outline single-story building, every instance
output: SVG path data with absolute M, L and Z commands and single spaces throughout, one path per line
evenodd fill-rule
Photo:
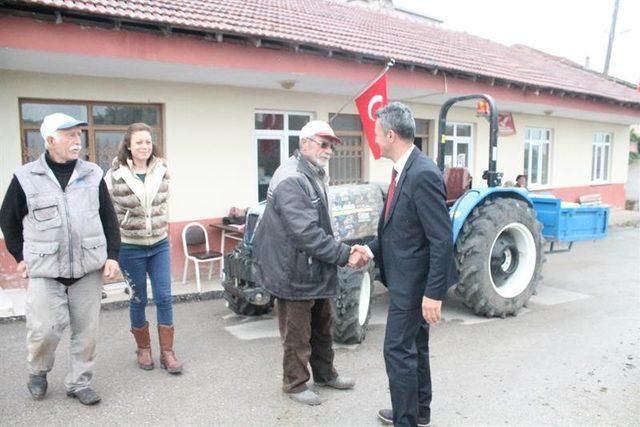
M 221 0 L 160 2 L 112 0 L 7 0 L 0 2 L 0 154 L 0 198 L 4 194 L 15 168 L 41 154 L 43 145 L 38 129 L 44 114 L 61 111 L 88 122 L 84 135 L 86 158 L 108 167 L 127 124 L 141 120 L 151 125 L 162 155 L 168 159 L 172 178 L 170 209 L 174 277 L 179 277 L 183 263 L 180 234 L 184 224 L 195 220 L 209 224 L 220 220 L 232 206 L 249 207 L 263 198 L 272 172 L 297 147 L 299 130 L 310 119 L 328 120 L 334 113 L 341 112 L 331 123 L 345 142 L 337 149 L 329 167 L 333 184 L 389 180 L 391 162 L 372 158 L 352 100 L 392 57 L 396 64 L 388 73 L 388 97 L 411 105 L 417 119 L 416 145 L 435 160 L 440 145 L 445 151 L 445 163 L 469 168 L 475 185 L 486 185 L 481 177 L 488 164 L 488 125 L 471 104 L 450 111 L 447 143 L 437 144 L 435 136 L 439 106 L 449 97 L 473 93 L 489 93 L 512 123 L 511 135 L 499 137 L 497 165 L 507 181 L 522 173 L 527 174 L 531 191 L 548 191 L 570 202 L 585 194 L 599 193 L 603 201 L 616 207 L 625 207 L 629 126 L 640 121 L 640 95 L 632 86 L 605 77 L 562 58 L 519 45 L 510 47 L 388 10 L 375 10 L 338 0 L 252 0 L 230 2 Z M 0 282 L 12 282 L 15 263 L 0 238 Z M 219 245 L 219 237 L 212 232 L 212 242 Z

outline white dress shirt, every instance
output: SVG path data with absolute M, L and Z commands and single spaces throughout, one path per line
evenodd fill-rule
M 408 159 L 415 148 L 415 147 L 412 143 L 411 147 L 407 148 L 404 154 L 394 163 L 393 168 L 396 172 L 395 182 L 397 186 L 397 184 Z M 368 256 L 372 259 L 375 257 L 367 244 L 363 247 L 366 249 Z M 392 201 L 387 201 L 390 203 Z

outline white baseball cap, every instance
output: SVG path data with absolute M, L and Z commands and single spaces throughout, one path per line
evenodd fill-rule
M 74 118 L 68 115 L 61 113 L 54 113 L 44 117 L 40 130 L 42 138 L 46 141 L 47 137 L 52 135 L 55 131 L 61 130 L 68 129 L 73 127 L 87 125 L 87 122 L 81 121 Z
M 307 123 L 301 130 L 299 135 L 300 139 L 313 137 L 314 136 L 320 136 L 328 138 L 332 140 L 336 143 L 341 143 L 341 140 L 335 134 L 333 130 L 329 124 L 323 121 L 315 120 Z

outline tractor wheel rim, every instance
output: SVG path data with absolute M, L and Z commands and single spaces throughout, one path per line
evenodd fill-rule
M 505 298 L 512 298 L 521 294 L 528 286 L 534 274 L 537 256 L 535 241 L 531 232 L 523 223 L 509 223 L 498 232 L 492 244 L 488 261 L 489 274 L 493 288 L 499 295 Z
M 515 240 L 512 236 L 510 231 L 506 233 L 502 233 L 495 241 L 491 255 L 491 272 L 496 286 L 502 286 L 505 277 L 508 277 L 518 267 L 519 257 L 519 251 Z
M 370 276 L 369 272 L 364 272 L 361 283 L 360 290 L 358 310 L 358 321 L 360 326 L 364 325 L 366 321 L 369 309 L 371 290 Z
M 511 266 L 513 262 L 512 250 L 508 250 L 504 252 L 504 260 L 500 267 L 503 271 L 507 272 Z

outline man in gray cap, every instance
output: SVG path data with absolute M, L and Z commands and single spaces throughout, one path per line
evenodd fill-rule
M 344 390 L 354 387 L 354 381 L 339 375 L 334 368 L 331 329 L 331 298 L 336 296 L 338 280 L 337 267 L 362 261 L 362 255 L 334 238 L 330 219 L 326 189 L 328 178 L 325 172 L 335 144 L 340 142 L 329 125 L 321 121 L 311 121 L 300 130 L 299 150 L 279 167 L 270 181 L 265 211 L 256 230 L 253 242 L 254 268 L 257 281 L 278 299 L 279 326 L 283 349 L 283 391 L 300 404 L 317 405 L 321 403 L 319 396 L 307 387 L 306 383 L 311 378 L 307 364 L 310 364 L 315 384 Z
M 47 374 L 53 367 L 56 347 L 66 326 L 71 327 L 71 369 L 65 381 L 68 396 L 78 398 L 82 404 L 91 405 L 99 402 L 100 398 L 90 385 L 95 357 L 101 294 L 102 276 L 108 279 L 115 277 L 119 269 L 117 262 L 120 244 L 119 225 L 99 166 L 80 159 L 82 127 L 86 123 L 62 113 L 55 113 L 45 117 L 40 128 L 46 150 L 39 158 L 18 168 L 15 172 L 0 209 L 0 224 L 7 248 L 18 264 L 16 271 L 29 280 L 25 306 L 29 374 L 28 389 L 34 399 L 44 399 L 47 388 Z

